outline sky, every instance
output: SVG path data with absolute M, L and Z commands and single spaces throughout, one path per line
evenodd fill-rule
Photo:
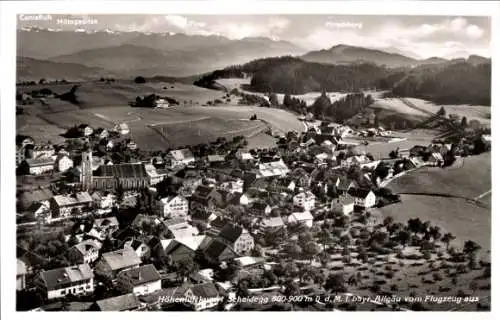
M 18 17 L 18 27 L 37 27 L 68 30 L 75 29 L 74 25 L 56 24 L 57 18 L 65 18 L 76 20 L 86 19 L 90 22 L 77 28 L 97 29 L 108 29 L 117 31 L 165 32 L 205 35 L 219 35 L 234 39 L 241 39 L 247 37 L 266 37 L 276 40 L 289 41 L 308 50 L 326 49 L 338 44 L 344 44 L 397 51 L 418 58 L 426 58 L 436 56 L 448 58 L 462 57 L 474 54 L 490 57 L 491 21 L 489 17 L 418 16 L 364 15 L 80 15 L 51 15 L 52 21 L 29 20 L 30 17 Z

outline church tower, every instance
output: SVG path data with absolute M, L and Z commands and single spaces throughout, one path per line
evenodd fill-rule
M 92 151 L 89 147 L 88 149 L 82 152 L 81 170 L 80 177 L 80 181 L 82 185 L 83 190 L 84 190 L 88 191 L 92 186 L 92 178 L 93 174 L 92 165 Z

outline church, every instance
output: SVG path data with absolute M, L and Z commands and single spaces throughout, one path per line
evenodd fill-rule
M 86 190 L 110 190 L 118 188 L 120 186 L 125 190 L 138 189 L 148 187 L 150 184 L 150 178 L 148 174 L 144 163 L 128 163 L 108 165 L 102 165 L 96 170 L 92 172 L 92 164 L 91 166 L 92 156 L 91 151 L 82 152 L 81 179 L 82 187 Z

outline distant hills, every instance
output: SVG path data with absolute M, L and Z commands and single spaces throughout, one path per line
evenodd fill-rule
M 102 75 L 112 76 L 114 75 L 102 69 L 93 67 L 88 67 L 80 64 L 72 63 L 61 63 L 45 60 L 41 60 L 23 57 L 17 57 L 16 61 L 17 73 L 17 82 L 36 80 L 37 81 L 42 78 L 49 80 L 60 80 L 64 79 L 70 81 L 81 81 L 98 78 Z
M 17 52 L 18 56 L 35 59 L 67 63 L 77 63 L 92 68 L 101 68 L 128 77 L 136 75 L 151 76 L 157 75 L 184 76 L 203 73 L 232 64 L 242 63 L 258 58 L 289 54 L 302 54 L 305 50 L 286 41 L 276 41 L 266 38 L 246 38 L 239 40 L 231 40 L 227 38 L 218 36 L 204 36 L 166 33 L 162 34 L 148 34 L 137 32 L 127 32 L 123 33 L 102 31 L 89 33 L 83 32 L 57 31 L 50 31 L 42 29 L 18 30 Z
M 377 49 L 352 46 L 342 44 L 326 49 L 308 52 L 300 57 L 307 61 L 313 62 L 333 64 L 370 63 L 374 63 L 378 65 L 383 65 L 394 68 L 405 67 L 415 67 L 420 65 L 449 63 L 458 62 L 455 60 L 450 60 L 438 57 L 434 57 L 426 59 L 417 59 L 402 54 L 403 51 L 398 50 L 395 48 L 389 48 L 389 52 Z M 483 63 L 487 63 L 490 59 L 475 55 L 471 55 L 468 60 L 472 63 L 478 64 Z M 408 52 L 409 55 L 415 55 Z

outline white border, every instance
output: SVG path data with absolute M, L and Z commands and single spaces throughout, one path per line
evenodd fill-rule
M 16 14 L 23 13 L 44 13 L 131 14 L 163 13 L 192 14 L 344 14 L 367 15 L 395 15 L 492 16 L 492 58 L 498 56 L 499 6 L 497 2 L 481 1 L 460 2 L 456 1 L 295 1 L 234 1 L 150 1 L 132 2 L 104 1 L 72 1 L 62 2 L 52 1 L 0 2 L 1 22 L 1 55 L 2 59 L 1 92 L 1 190 L 1 272 L 1 307 L 2 319 L 12 319 L 22 317 L 34 317 L 41 319 L 99 317 L 97 318 L 120 317 L 134 318 L 141 315 L 134 313 L 99 313 L 95 314 L 62 312 L 58 313 L 13 313 L 15 309 L 14 281 L 15 241 L 15 183 L 14 162 L 15 110 L 14 106 L 15 96 L 15 42 Z M 491 313 L 425 313 L 425 317 L 442 317 L 448 315 L 454 318 L 491 318 L 498 308 L 498 299 L 493 299 Z M 166 313 L 157 312 L 146 315 L 151 318 L 213 316 L 213 313 Z M 363 317 L 367 313 L 356 312 L 352 313 L 320 313 L 313 316 L 326 317 Z M 377 313 L 369 313 L 370 317 L 401 318 L 401 313 Z M 498 73 L 498 64 L 494 61 L 492 88 L 499 88 Z M 492 263 L 497 266 L 498 245 L 492 243 Z M 499 104 L 498 95 L 494 90 L 492 96 L 493 109 Z M 405 318 L 421 318 L 422 313 L 404 313 Z M 254 313 L 238 313 L 237 317 L 263 317 Z M 492 216 L 492 229 L 497 231 L 498 219 Z M 296 313 L 286 313 L 286 317 L 298 318 L 304 315 Z M 234 317 L 234 314 L 218 313 L 216 317 Z M 492 168 L 493 178 L 491 182 L 495 188 L 496 169 Z M 498 159 L 496 145 L 493 149 L 493 160 Z M 493 125 L 497 122 L 497 112 L 493 110 Z M 494 291 L 496 293 L 496 274 L 492 279 Z M 494 142 L 500 137 L 493 129 Z M 493 208 L 497 208 L 497 200 L 493 196 Z M 493 241 L 499 239 L 493 234 Z

